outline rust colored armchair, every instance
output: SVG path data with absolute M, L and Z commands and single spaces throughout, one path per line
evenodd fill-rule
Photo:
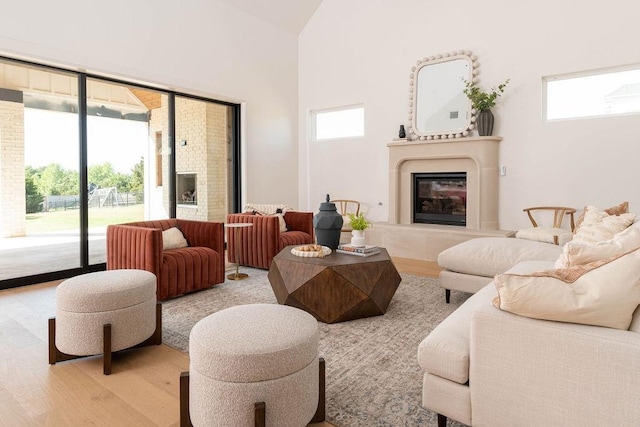
M 176 219 L 164 219 L 166 220 L 145 221 L 107 226 L 107 269 L 140 269 L 150 271 L 157 276 L 157 298 L 161 300 L 202 289 L 224 282 L 224 229 L 222 223 Z M 164 250 L 162 232 L 176 226 L 187 240 L 188 247 Z
M 285 247 L 291 245 L 314 244 L 313 213 L 289 211 L 284 214 L 284 219 L 288 228 L 286 232 L 280 232 L 279 217 L 271 215 L 260 215 L 247 213 L 227 214 L 227 223 L 252 223 L 254 226 L 238 229 L 238 240 L 236 240 L 236 233 L 230 229 L 227 238 L 227 254 L 230 262 L 262 269 L 269 269 L 273 257 Z M 239 259 L 236 259 L 236 250 L 238 254 Z

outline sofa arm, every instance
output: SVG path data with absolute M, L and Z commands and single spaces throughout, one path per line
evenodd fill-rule
M 180 229 L 187 240 L 190 246 L 207 247 L 212 249 L 222 255 L 222 259 L 224 260 L 224 227 L 222 223 L 214 222 L 178 219 L 177 224 Z
M 308 234 L 312 237 L 312 241 L 314 241 L 313 212 L 304 212 L 290 211 L 285 213 L 284 218 L 287 226 L 288 231 L 300 231 L 304 232 Z
M 227 223 L 252 223 L 253 227 L 241 228 L 237 230 L 229 228 L 227 231 L 227 257 L 231 263 L 238 263 L 242 265 L 265 269 L 269 268 L 271 260 L 279 251 L 280 232 L 279 219 L 275 216 L 269 216 L 246 214 L 227 214 Z M 236 231 L 238 237 L 236 240 Z
M 124 225 L 109 225 L 107 228 L 106 238 L 107 244 L 107 270 L 124 269 L 139 269 L 148 271 L 159 277 L 162 257 L 162 230 L 158 228 L 152 228 Z
M 470 336 L 470 384 L 474 426 L 516 426 L 552 425 L 573 426 L 598 425 L 640 425 L 640 406 L 638 400 L 640 387 L 640 333 L 599 327 L 532 319 L 501 311 L 490 305 L 484 305 L 472 314 Z

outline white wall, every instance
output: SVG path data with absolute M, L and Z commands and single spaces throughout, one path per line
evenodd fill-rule
M 0 14 L 0 54 L 23 57 L 36 61 L 46 61 L 64 66 L 162 86 L 168 88 L 218 99 L 244 103 L 245 200 L 257 203 L 284 203 L 297 206 L 297 37 L 215 0 L 158 1 L 150 2 L 123 0 L 96 3 L 77 0 L 61 0 L 53 2 L 40 0 L 36 2 L 11 1 Z
M 517 229 L 529 223 L 521 208 L 537 205 L 565 205 L 580 208 L 588 203 L 603 208 L 628 200 L 632 211 L 640 213 L 640 167 L 639 115 L 545 123 L 542 119 L 542 76 L 552 75 L 640 62 L 640 27 L 637 23 L 640 3 L 632 0 L 612 0 L 604 4 L 596 2 L 577 3 L 567 0 L 540 0 L 536 2 L 513 2 L 506 0 L 488 0 L 484 2 L 441 2 L 409 0 L 380 1 L 362 0 L 324 0 L 299 38 L 300 204 L 315 210 L 327 191 L 335 198 L 357 199 L 366 203 L 371 221 L 386 221 L 388 213 L 388 142 L 397 137 L 399 124 L 407 124 L 409 79 L 410 70 L 419 58 L 463 49 L 472 51 L 479 57 L 481 86 L 488 88 L 510 78 L 511 82 L 494 111 L 496 122 L 493 134 L 503 136 L 500 149 L 501 163 L 507 167 L 507 175 L 500 178 L 500 225 L 502 229 Z M 358 103 L 365 104 L 365 138 L 317 143 L 308 141 L 308 110 Z

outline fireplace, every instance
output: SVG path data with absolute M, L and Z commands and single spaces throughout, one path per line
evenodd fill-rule
M 466 226 L 467 177 L 465 172 L 440 172 L 436 173 L 413 173 L 413 223 L 421 223 L 447 225 Z
M 193 173 L 177 173 L 176 187 L 177 189 L 176 193 L 177 199 L 177 204 L 182 205 L 197 205 L 197 174 Z
M 389 148 L 389 224 L 410 225 L 414 224 L 420 228 L 427 227 L 439 227 L 439 224 L 416 224 L 414 214 L 415 198 L 413 175 L 426 172 L 437 173 L 446 173 L 457 171 L 466 173 L 465 223 L 459 228 L 470 230 L 498 230 L 498 152 L 500 137 L 485 136 L 424 141 L 397 141 L 387 144 Z

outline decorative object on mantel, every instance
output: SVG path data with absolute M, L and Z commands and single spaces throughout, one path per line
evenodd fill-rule
M 347 214 L 350 220 L 350 224 L 352 231 L 351 245 L 355 247 L 365 247 L 365 241 L 364 230 L 365 230 L 372 225 L 365 219 L 363 212 L 358 214 L 359 215 Z
M 497 98 L 504 93 L 504 89 L 510 80 L 508 79 L 503 83 L 493 88 L 488 92 L 484 92 L 473 82 L 465 81 L 465 86 L 464 93 L 470 100 L 474 109 L 479 112 L 476 121 L 478 132 L 480 136 L 491 136 L 493 131 L 494 117 L 491 109 L 496 103 Z
M 325 246 L 333 250 L 337 249 L 339 243 L 341 231 L 343 223 L 343 218 L 337 211 L 335 203 L 331 202 L 329 194 L 326 194 L 326 202 L 320 203 L 319 212 L 314 216 L 313 223 L 315 229 L 317 245 Z
M 452 52 L 423 58 L 413 67 L 410 76 L 409 105 L 409 125 L 407 132 L 407 140 L 435 140 L 466 137 L 475 127 L 475 113 L 468 98 L 464 94 L 464 81 L 476 82 L 478 70 L 477 57 L 467 50 L 460 50 Z
M 406 138 L 406 133 L 404 125 L 400 125 L 398 137 L 402 139 Z

